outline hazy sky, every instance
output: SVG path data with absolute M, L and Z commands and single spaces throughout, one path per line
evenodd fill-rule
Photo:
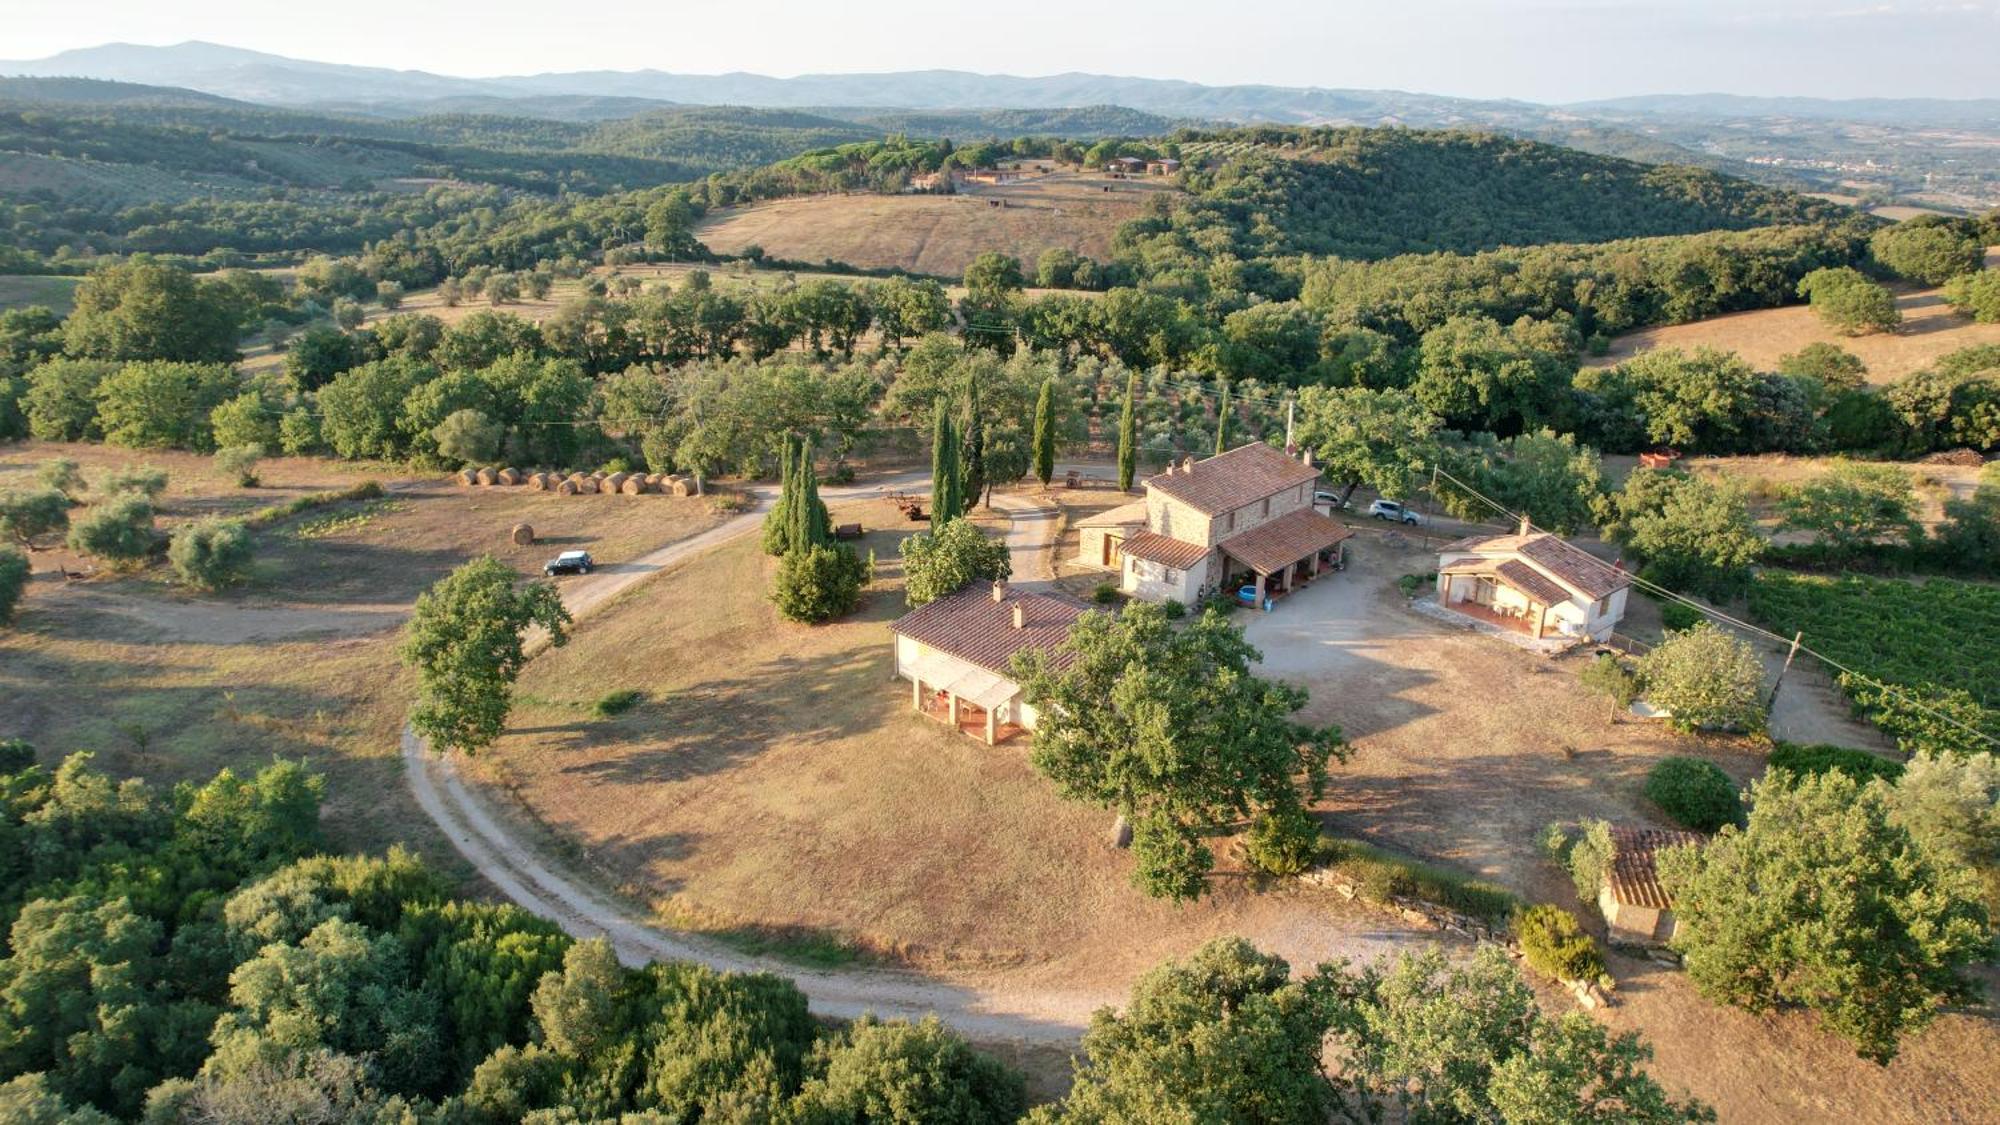
M 1865 0 L 1171 0 L 988 0 L 976 4 L 940 0 L 594 0 L 562 4 L 538 0 L 354 0 L 308 5 L 255 0 L 5 0 L 0 17 L 0 58 L 33 58 L 108 41 L 160 44 L 199 39 L 305 58 L 476 76 L 561 70 L 654 68 L 695 74 L 742 70 L 771 74 L 946 68 L 1033 76 L 1071 70 L 1232 83 L 1391 88 L 1454 95 L 1558 101 L 1637 93 L 1714 91 L 1832 96 L 2000 97 L 2000 0 L 1870 3 Z

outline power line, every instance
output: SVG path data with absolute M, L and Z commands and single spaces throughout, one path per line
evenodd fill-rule
M 1865 674 L 1799 642 L 1738 619 L 1628 571 L 1626 575 L 1633 584 L 1684 605 L 1712 618 L 1786 646 L 1797 645 L 1797 649 L 1844 673 L 1874 686 L 1913 708 L 2000 748 L 2000 739 L 1912 697 L 1898 687 Z M 1439 466 L 1434 465 L 1434 470 L 1469 495 L 1482 501 L 1528 530 L 1535 529 L 1526 514 L 1513 512 Z M 1558 535 L 1551 534 L 1550 538 L 1556 543 L 1597 565 L 1604 565 L 1600 559 Z

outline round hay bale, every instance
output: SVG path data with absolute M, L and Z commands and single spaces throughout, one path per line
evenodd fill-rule
M 695 494 L 694 482 L 688 478 L 677 478 L 671 487 L 672 494 L 677 497 L 687 497 Z
M 510 535 L 511 542 L 516 545 L 531 545 L 535 543 L 535 533 L 532 527 L 525 523 L 513 525 Z
M 501 485 L 512 486 L 520 484 L 523 479 L 523 474 L 518 470 L 510 467 L 500 469 L 496 476 L 496 482 Z
M 645 475 L 636 473 L 627 477 L 621 487 L 621 491 L 628 495 L 639 495 L 648 491 L 647 479 Z
M 584 476 L 575 479 L 578 494 L 596 494 L 599 490 L 599 483 L 595 477 Z
M 603 478 L 599 483 L 601 491 L 608 494 L 619 492 L 624 482 L 630 474 L 622 472 L 615 472 Z
M 546 491 L 551 488 L 552 484 L 550 475 L 544 472 L 536 472 L 529 476 L 526 483 L 531 490 Z
M 652 473 L 647 475 L 647 487 L 649 491 L 658 492 L 665 488 L 668 478 L 667 474 Z
M 601 481 L 606 478 L 608 474 L 602 470 L 597 470 L 588 475 L 594 480 Z
M 482 467 L 475 473 L 477 485 L 490 486 L 496 483 L 497 477 L 495 470 L 489 467 Z
M 462 486 L 471 486 L 478 483 L 475 470 L 467 468 L 459 471 L 456 475 L 457 482 Z
M 578 490 L 577 484 L 574 480 L 565 479 L 556 484 L 554 488 L 556 494 L 564 496 L 572 496 L 577 494 Z

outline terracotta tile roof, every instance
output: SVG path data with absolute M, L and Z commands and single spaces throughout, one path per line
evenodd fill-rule
M 1572 595 L 1570 591 L 1542 574 L 1531 565 L 1516 559 L 1507 559 L 1494 568 L 1495 576 L 1514 589 L 1545 606 L 1570 602 Z
M 1442 553 L 1517 554 L 1533 563 L 1536 568 L 1579 591 L 1592 600 L 1604 597 L 1631 584 L 1630 576 L 1622 570 L 1601 561 L 1550 533 L 1536 532 L 1528 535 L 1517 534 L 1473 536 L 1450 543 L 1440 549 Z
M 1253 529 L 1223 541 L 1219 548 L 1262 574 L 1270 574 L 1322 550 L 1331 547 L 1354 534 L 1348 527 L 1311 509 L 1298 509 L 1271 520 Z
M 1176 539 L 1149 531 L 1142 531 L 1127 538 L 1121 548 L 1123 554 L 1177 569 L 1190 569 L 1208 556 L 1210 549 L 1205 545 Z
M 1694 832 L 1653 829 L 1612 828 L 1613 855 L 1605 871 L 1605 878 L 1615 900 L 1621 904 L 1661 910 L 1671 909 L 1671 899 L 1658 881 L 1656 854 L 1661 849 L 1691 844 L 1698 845 L 1706 842 L 1706 836 Z
M 1147 502 L 1142 499 L 1110 509 L 1075 521 L 1073 527 L 1095 527 L 1122 526 L 1145 523 L 1148 517 Z
M 1006 588 L 1000 601 L 993 600 L 989 583 L 975 582 L 966 587 L 914 609 L 891 624 L 892 631 L 1001 675 L 1010 675 L 1009 663 L 1013 654 L 1030 648 L 1052 653 L 1063 643 L 1076 620 L 1093 607 L 1065 595 L 1027 592 Z M 1023 627 L 1015 628 L 1012 614 L 1017 604 L 1024 611 Z
M 1520 549 L 1521 554 L 1546 572 L 1595 599 L 1604 597 L 1631 584 L 1630 578 L 1625 572 L 1602 561 L 1550 534 L 1530 536 Z
M 1307 465 L 1262 442 L 1254 442 L 1194 464 L 1191 469 L 1169 471 L 1147 478 L 1146 485 L 1209 515 L 1221 514 L 1279 492 L 1318 480 L 1319 468 Z

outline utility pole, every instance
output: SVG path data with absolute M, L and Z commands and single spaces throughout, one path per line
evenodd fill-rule
M 1424 517 L 1421 522 L 1423 529 L 1425 551 L 1429 551 L 1431 544 L 1431 536 L 1432 526 L 1435 518 L 1433 510 L 1436 494 L 1439 465 L 1434 462 L 1432 476 L 1424 511 Z
M 1288 396 L 1286 400 L 1287 415 L 1286 424 L 1285 450 L 1288 455 L 1295 455 L 1297 450 L 1295 439 L 1295 399 Z
M 1800 631 L 1795 634 L 1784 662 L 1774 682 L 1766 703 L 1767 712 L 1773 707 L 1784 678 L 1801 646 L 1803 633 Z

